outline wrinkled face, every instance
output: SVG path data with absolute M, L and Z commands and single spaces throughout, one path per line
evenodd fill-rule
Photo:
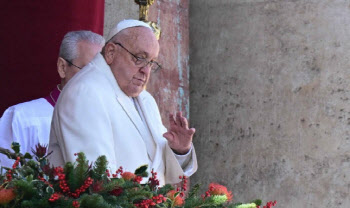
M 148 82 L 150 75 L 151 71 L 151 67 L 149 66 L 142 67 L 136 66 L 136 59 L 128 52 L 119 45 L 111 43 L 107 43 L 110 45 L 108 47 L 114 50 L 114 54 L 110 60 L 106 59 L 108 64 L 109 64 L 116 80 L 122 91 L 127 95 L 131 97 L 135 97 L 139 95 L 145 87 Z M 148 59 L 146 61 L 155 61 L 158 56 L 159 50 L 159 44 L 153 33 L 150 29 L 143 27 L 135 27 L 126 29 L 128 33 L 128 37 L 120 38 L 112 41 L 122 44 L 125 48 L 136 56 L 140 58 Z
M 82 68 L 92 61 L 92 60 L 97 53 L 101 52 L 102 48 L 100 45 L 98 45 L 92 44 L 84 41 L 80 41 L 77 46 L 78 52 L 78 57 L 71 61 L 75 65 L 71 65 L 67 63 L 67 68 L 66 72 L 65 83 L 66 83 L 80 70 L 78 67 Z

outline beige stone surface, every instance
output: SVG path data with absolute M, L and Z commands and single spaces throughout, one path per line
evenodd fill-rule
M 124 19 L 138 19 L 139 15 L 139 6 L 133 1 L 135 0 L 105 0 L 105 9 L 104 30 L 104 37 L 106 38 L 111 28 L 115 26 L 115 24 Z
M 343 0 L 282 0 L 278 1 L 266 0 L 218 0 L 190 0 L 190 102 L 190 111 L 192 124 L 197 130 L 194 143 L 197 151 L 199 162 L 199 170 L 192 179 L 192 184 L 202 181 L 204 186 L 213 181 L 227 185 L 233 192 L 235 201 L 248 201 L 255 198 L 278 201 L 278 207 L 286 208 L 307 207 L 349 207 L 350 174 L 350 72 L 349 68 L 350 38 L 350 2 Z

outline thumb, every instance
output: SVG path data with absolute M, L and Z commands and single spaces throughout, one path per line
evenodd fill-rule
M 172 142 L 174 140 L 174 136 L 171 132 L 167 132 L 163 134 L 163 138 L 164 137 L 170 142 Z

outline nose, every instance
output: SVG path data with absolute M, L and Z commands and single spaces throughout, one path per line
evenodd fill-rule
M 151 69 L 151 64 L 148 64 L 140 68 L 140 71 L 146 74 L 150 73 Z

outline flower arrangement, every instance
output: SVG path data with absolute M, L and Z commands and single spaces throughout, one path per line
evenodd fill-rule
M 111 173 L 107 168 L 108 162 L 105 156 L 100 156 L 93 165 L 89 165 L 84 153 L 76 153 L 77 161 L 73 163 L 67 162 L 64 167 L 51 167 L 47 158 L 50 153 L 46 154 L 46 146 L 37 145 L 33 152 L 35 159 L 34 161 L 31 155 L 27 153 L 23 155 L 19 153 L 19 143 L 12 143 L 13 153 L 7 150 L 0 152 L 7 155 L 15 161 L 11 169 L 2 167 L 5 171 L 0 177 L 0 207 L 37 208 L 56 207 L 79 208 L 162 208 L 183 208 L 206 207 L 249 208 L 270 208 L 276 205 L 276 202 L 269 202 L 263 207 L 260 199 L 247 204 L 237 203 L 233 204 L 232 201 L 233 196 L 231 191 L 228 191 L 226 187 L 215 183 L 210 184 L 206 193 L 198 196 L 199 185 L 195 185 L 188 193 L 184 193 L 188 190 L 186 176 L 178 176 L 182 180 L 181 186 L 175 189 L 170 184 L 159 188 L 159 182 L 157 179 L 157 173 L 152 171 L 147 183 L 141 184 L 142 178 L 148 177 L 147 169 L 147 165 L 139 167 L 134 173 L 128 172 L 124 172 L 121 166 L 115 173 Z

